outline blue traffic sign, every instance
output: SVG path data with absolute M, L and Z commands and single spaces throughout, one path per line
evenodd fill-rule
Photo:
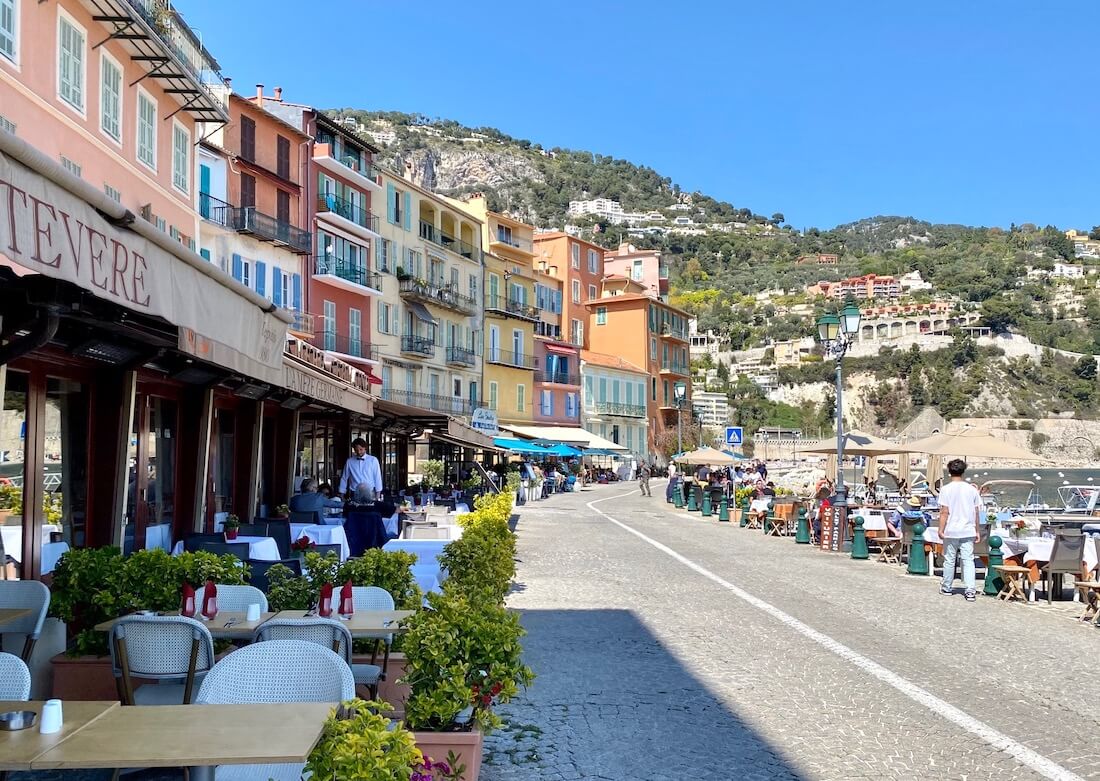
M 726 427 L 725 432 L 725 443 L 729 446 L 739 446 L 743 444 L 743 431 L 742 427 Z

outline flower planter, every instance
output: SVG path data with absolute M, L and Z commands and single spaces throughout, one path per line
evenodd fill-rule
M 404 654 L 396 652 L 391 653 L 386 670 L 386 679 L 379 683 L 378 697 L 392 706 L 395 713 L 403 715 L 405 702 L 407 701 L 411 688 L 405 683 L 397 683 L 406 675 L 406 662 Z M 370 654 L 353 654 L 353 663 L 369 664 L 371 660 Z
M 235 540 L 238 535 L 238 528 L 226 528 L 224 532 L 225 539 L 228 541 Z
M 453 751 L 457 758 L 458 764 L 467 766 L 465 772 L 461 777 L 462 781 L 478 781 L 482 759 L 483 736 L 480 730 L 475 729 L 469 732 L 434 732 L 414 731 L 413 733 L 417 746 L 425 756 L 429 757 L 434 761 L 447 759 L 448 753 Z
M 53 679 L 51 689 L 53 698 L 64 700 L 118 700 L 118 692 L 109 656 L 87 656 L 71 657 L 62 652 L 51 659 Z

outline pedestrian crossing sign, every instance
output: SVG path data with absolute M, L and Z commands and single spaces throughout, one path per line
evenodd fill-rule
M 741 446 L 743 443 L 743 431 L 742 427 L 726 427 L 725 432 L 725 444 L 728 446 Z

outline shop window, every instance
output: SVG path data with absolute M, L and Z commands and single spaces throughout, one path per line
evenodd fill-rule
M 214 522 L 224 519 L 224 515 L 232 512 L 234 484 L 234 448 L 236 416 L 232 410 L 218 409 L 216 413 L 212 458 L 211 479 L 211 507 L 214 514 Z
M 4 579 L 18 579 L 21 574 L 23 527 L 22 511 L 23 507 L 24 448 L 27 429 L 27 375 L 18 372 L 8 371 L 0 412 L 0 541 L 2 545 L 0 552 L 0 566 L 4 566 Z
M 126 523 L 123 545 L 124 551 L 129 553 L 136 549 L 162 547 L 171 540 L 176 484 L 178 406 L 175 402 L 167 399 L 139 395 L 136 401 L 134 420 L 129 449 L 129 472 L 127 488 Z

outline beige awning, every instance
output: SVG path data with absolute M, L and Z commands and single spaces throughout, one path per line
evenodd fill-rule
M 843 435 L 844 456 L 874 456 L 906 452 L 909 446 L 902 445 L 856 430 L 850 430 Z M 804 448 L 799 452 L 812 453 L 836 453 L 837 449 L 835 440 L 814 447 Z
M 998 438 L 986 430 L 968 428 L 956 433 L 940 433 L 909 443 L 904 446 L 909 452 L 923 453 L 931 455 L 1027 461 L 1044 461 L 1048 459 Z
M 129 214 L 113 200 L 101 205 L 85 181 L 67 179 L 56 172 L 56 164 L 17 139 L 6 138 L 3 149 L 20 153 L 20 161 L 0 150 L 0 263 L 74 284 L 95 296 L 135 312 L 162 318 L 179 329 L 179 349 L 197 357 L 260 381 L 279 384 L 282 377 L 286 322 L 263 299 L 182 246 L 165 249 L 167 237 L 141 235 L 155 229 L 132 215 L 133 228 L 119 227 L 102 213 L 110 208 L 112 216 Z M 68 189 L 53 181 L 69 181 Z M 35 169 L 51 172 L 49 177 Z
M 710 447 L 703 447 L 696 450 L 683 454 L 675 459 L 676 462 L 691 465 L 727 465 L 735 463 L 739 460 L 731 455 Z

